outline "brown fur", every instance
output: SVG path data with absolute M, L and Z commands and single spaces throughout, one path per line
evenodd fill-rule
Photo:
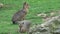
M 27 3 L 25 2 L 24 1 L 23 8 L 24 9 L 20 10 L 13 15 L 12 20 L 13 24 L 16 24 L 17 21 L 20 21 L 24 20 L 25 17 L 27 13 L 28 9 L 29 8 Z
M 19 32 L 22 33 L 28 32 L 31 24 L 32 23 L 28 20 L 24 20 L 20 22 L 19 25 Z

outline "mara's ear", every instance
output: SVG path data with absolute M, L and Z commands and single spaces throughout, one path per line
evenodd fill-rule
M 29 8 L 29 6 L 27 2 L 24 2 L 23 7 L 24 8 Z
M 28 3 L 27 2 L 23 2 L 25 3 L 23 4 L 28 6 Z
M 24 2 L 24 5 L 28 3 L 26 2 Z

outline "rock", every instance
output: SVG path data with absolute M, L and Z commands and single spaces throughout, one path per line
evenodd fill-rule
M 0 2 L 0 8 L 4 7 L 3 6 L 2 2 L 1 4 Z
M 38 14 L 36 15 L 44 18 L 48 17 L 47 16 L 47 14 L 41 13 L 42 14 Z
M 53 33 L 54 34 L 60 34 L 60 29 L 56 29 Z

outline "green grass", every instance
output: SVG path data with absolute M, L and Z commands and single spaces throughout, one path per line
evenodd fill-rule
M 0 8 L 0 34 L 20 34 L 16 31 L 18 31 L 18 25 L 13 25 L 11 21 L 11 19 L 14 13 L 18 11 L 18 10 L 22 8 L 23 4 L 24 1 L 28 2 L 30 6 L 29 11 L 29 12 L 26 17 L 27 20 L 31 20 L 32 22 L 32 24 L 38 24 L 43 22 L 40 17 L 35 16 L 39 13 L 44 12 L 49 12 L 51 10 L 56 10 L 60 9 L 60 0 L 0 0 L 0 3 L 6 4 L 6 7 Z

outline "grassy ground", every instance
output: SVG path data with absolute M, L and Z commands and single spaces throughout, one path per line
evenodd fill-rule
M 37 24 L 42 23 L 42 22 L 41 18 L 36 16 L 36 14 L 43 12 L 48 12 L 53 9 L 53 10 L 57 10 L 60 9 L 60 0 L 0 0 L 0 3 L 6 4 L 6 6 L 2 8 L 0 8 L 0 34 L 20 34 L 16 31 L 18 31 L 18 25 L 13 25 L 11 21 L 11 19 L 14 13 L 18 11 L 20 9 L 21 9 L 24 1 L 28 2 L 30 6 L 29 12 L 26 17 L 26 19 L 31 20 L 33 24 L 34 24 L 38 23 Z

